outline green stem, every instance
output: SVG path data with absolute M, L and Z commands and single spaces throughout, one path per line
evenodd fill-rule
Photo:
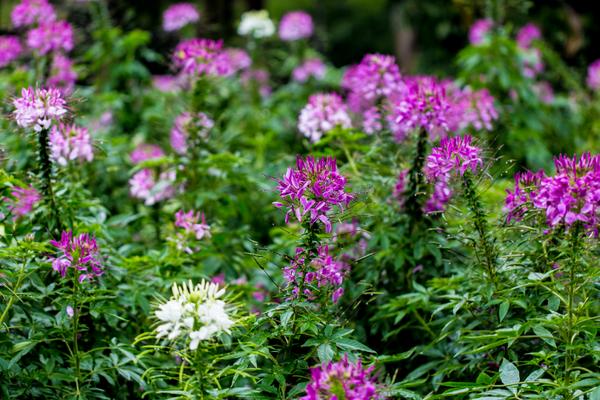
M 567 387 L 570 382 L 570 372 L 573 362 L 573 358 L 571 348 L 571 343 L 573 334 L 574 320 L 575 315 L 574 310 L 574 302 L 576 287 L 576 282 L 579 253 L 581 248 L 580 231 L 580 223 L 578 223 L 572 228 L 571 241 L 571 254 L 572 254 L 569 273 L 569 282 L 567 294 L 567 320 L 565 358 L 565 380 Z
M 21 285 L 25 277 L 25 269 L 27 262 L 24 262 L 22 265 L 18 276 L 17 281 L 13 287 L 12 294 L 8 301 L 4 310 L 0 318 L 0 327 L 1 327 L 8 315 L 9 311 L 13 305 L 17 296 L 17 292 Z
M 74 311 L 73 320 L 73 333 L 72 337 L 73 345 L 73 353 L 75 368 L 75 374 L 76 394 L 79 399 L 81 397 L 80 388 L 81 373 L 80 368 L 80 358 L 78 342 L 78 338 L 79 318 L 80 314 L 79 310 L 78 297 L 79 290 L 78 274 L 74 274 L 73 283 L 73 313 Z
M 412 216 L 414 220 L 419 220 L 422 216 L 421 200 L 419 196 L 420 190 L 423 183 L 423 169 L 427 147 L 427 133 L 424 128 L 419 131 L 415 154 L 408 174 L 409 180 L 406 192 L 406 209 L 408 214 Z
M 58 216 L 52 181 L 53 175 L 52 166 L 52 162 L 50 158 L 49 137 L 49 129 L 42 129 L 38 134 L 38 143 L 39 171 L 41 179 L 41 190 L 45 201 L 56 224 L 57 229 L 61 229 L 60 220 Z

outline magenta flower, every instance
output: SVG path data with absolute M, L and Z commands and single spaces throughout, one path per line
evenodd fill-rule
M 60 165 L 65 166 L 71 161 L 77 160 L 91 162 L 93 159 L 93 144 L 92 139 L 87 128 L 70 125 L 60 124 L 57 126 L 53 126 L 49 136 L 50 146 L 52 158 Z
M 314 28 L 312 18 L 308 13 L 301 11 L 292 11 L 284 15 L 280 21 L 278 33 L 281 40 L 286 41 L 294 41 L 309 38 L 313 33 Z
M 252 61 L 250 57 L 246 51 L 242 49 L 236 48 L 226 48 L 222 55 L 227 58 L 227 62 L 226 62 L 230 69 L 227 75 L 232 75 L 240 71 L 248 69 L 252 65 Z
M 51 257 L 52 264 L 52 268 L 60 274 L 64 278 L 70 268 L 74 270 L 80 283 L 86 280 L 90 281 L 104 273 L 104 268 L 99 260 L 100 256 L 95 237 L 85 233 L 74 236 L 72 231 L 63 231 L 59 241 L 51 240 L 50 244 L 55 247 L 59 252 L 57 256 Z
M 176 117 L 170 136 L 170 144 L 175 152 L 182 155 L 186 153 L 188 149 L 188 143 L 190 136 L 207 140 L 210 130 L 213 128 L 214 124 L 213 120 L 204 113 L 200 112 L 199 111 L 193 119 L 190 113 L 186 112 Z
M 492 127 L 492 121 L 497 120 L 499 116 L 494 104 L 494 99 L 487 89 L 473 90 L 467 88 L 462 90 L 458 90 L 457 98 L 452 106 L 454 113 L 454 121 L 449 125 L 456 130 L 463 130 L 470 126 L 478 130 L 486 129 L 491 131 Z
M 313 142 L 320 140 L 323 135 L 337 127 L 348 128 L 352 126 L 351 120 L 346 107 L 341 97 L 334 93 L 318 93 L 310 96 L 308 103 L 301 111 L 298 122 L 298 130 Z
M 165 156 L 164 152 L 160 146 L 152 144 L 147 144 L 143 143 L 136 146 L 136 148 L 132 151 L 130 155 L 130 159 L 133 164 L 138 164 L 145 161 L 160 158 Z
M 159 202 L 170 198 L 175 195 L 175 185 L 176 175 L 175 171 L 166 171 L 159 173 L 151 169 L 144 168 L 133 175 L 129 181 L 130 187 L 130 193 L 132 197 L 144 200 L 144 204 L 148 206 L 153 205 Z
M 285 220 L 288 224 L 290 216 L 294 215 L 300 223 L 308 213 L 310 217 L 309 221 L 311 225 L 319 221 L 324 224 L 326 232 L 331 232 L 331 223 L 327 214 L 335 205 L 342 209 L 350 203 L 354 196 L 350 193 L 345 192 L 346 180 L 342 175 L 338 173 L 335 159 L 330 157 L 322 158 L 317 160 L 309 156 L 304 159 L 298 156 L 296 169 L 288 168 L 284 178 L 278 181 L 278 188 L 282 201 L 273 204 L 278 208 L 287 207 Z
M 402 81 L 400 72 L 394 57 L 390 55 L 374 54 L 366 54 L 358 65 L 347 72 L 344 76 L 344 81 L 343 86 L 355 95 L 359 97 L 363 103 L 372 106 L 377 102 L 394 94 L 398 94 L 402 92 L 404 85 Z
M 55 20 L 56 16 L 53 6 L 46 0 L 22 0 L 19 4 L 14 7 L 11 13 L 11 17 L 12 23 L 15 28 L 18 28 L 32 25 L 36 23 L 42 23 Z
M 325 75 L 326 71 L 326 66 L 321 60 L 316 58 L 311 58 L 313 59 L 308 59 L 298 66 L 292 71 L 292 79 L 297 82 L 302 83 L 307 82 L 311 77 L 317 80 L 321 80 Z
M 472 137 L 468 135 L 461 137 L 443 138 L 439 146 L 432 149 L 431 154 L 427 157 L 424 170 L 425 176 L 431 181 L 435 181 L 442 179 L 448 181 L 451 176 L 459 174 L 462 175 L 469 170 L 474 173 L 483 166 L 483 161 L 481 157 L 481 149 L 471 145 Z
M 362 126 L 365 133 L 370 135 L 382 130 L 383 128 L 382 117 L 380 112 L 377 107 L 372 107 L 362 112 Z
M 211 237 L 210 227 L 206 222 L 204 213 L 196 212 L 193 210 L 186 212 L 179 210 L 174 217 L 176 217 L 175 226 L 183 229 L 183 232 L 178 232 L 176 240 L 177 248 L 191 254 L 199 250 L 197 247 L 193 249 L 188 244 L 191 238 L 197 241 Z
M 444 211 L 446 209 L 446 205 L 448 204 L 452 197 L 453 193 L 449 186 L 448 181 L 443 179 L 439 179 L 434 184 L 432 193 L 425 203 L 423 207 L 423 211 L 427 214 Z
M 255 88 L 257 89 L 259 94 L 263 97 L 267 97 L 271 94 L 270 77 L 269 72 L 265 69 L 248 69 L 243 71 L 240 77 L 241 82 L 243 86 L 250 89 Z
M 173 55 L 173 61 L 176 67 L 182 70 L 185 74 L 198 76 L 205 75 L 219 76 L 228 74 L 231 68 L 229 64 L 229 58 L 222 56 L 222 40 L 200 39 L 195 38 L 182 41 L 177 46 Z
M 50 77 L 48 79 L 48 86 L 55 87 L 61 89 L 66 95 L 72 93 L 77 79 L 77 74 L 74 69 L 74 64 L 72 60 L 59 53 L 54 55 L 51 67 Z
M 31 212 L 33 208 L 42 198 L 39 192 L 31 186 L 25 188 L 19 187 L 14 187 L 11 191 L 11 198 L 4 198 L 3 201 L 6 202 L 8 210 L 13 214 L 13 220 L 16 220 L 20 217 L 25 216 Z
M 587 75 L 587 84 L 590 89 L 595 90 L 600 90 L 600 58 L 591 64 L 588 68 Z
M 349 361 L 346 354 L 339 362 L 329 362 L 317 367 L 311 369 L 311 379 L 306 388 L 306 395 L 300 400 L 319 400 L 332 399 L 359 400 L 376 400 L 386 398 L 377 393 L 378 389 L 377 381 L 373 375 L 373 367 L 363 368 L 360 358 L 355 364 Z
M 540 39 L 542 36 L 541 32 L 538 26 L 532 23 L 529 23 L 524 26 L 518 31 L 516 40 L 519 47 L 523 49 L 529 49 L 534 40 Z
M 514 190 L 507 189 L 507 195 L 505 201 L 505 205 L 504 209 L 507 213 L 507 222 L 514 220 L 518 221 L 522 219 L 525 211 L 525 206 L 527 203 L 531 204 L 541 181 L 545 177 L 545 173 L 541 171 L 534 173 L 530 171 L 516 173 L 514 177 L 515 182 L 515 186 Z
M 16 36 L 2 35 L 0 38 L 0 68 L 4 68 L 21 55 L 23 49 L 19 40 Z
M 27 128 L 33 127 L 36 132 L 49 128 L 53 121 L 60 121 L 67 114 L 66 102 L 63 98 L 61 92 L 55 88 L 41 89 L 26 88 L 28 89 L 22 89 L 21 97 L 13 100 L 13 104 L 15 108 L 13 115 L 17 123 L 20 127 Z
M 355 260 L 365 255 L 368 247 L 368 242 L 371 237 L 369 233 L 362 229 L 356 220 L 349 223 L 341 223 L 337 224 L 334 230 L 335 232 L 333 238 L 336 247 L 345 252 L 340 257 L 342 261 L 350 261 Z
M 478 45 L 483 43 L 491 30 L 493 28 L 494 24 L 493 20 L 489 19 L 479 19 L 473 23 L 469 31 L 469 41 L 471 45 Z
M 163 14 L 163 29 L 168 32 L 176 31 L 191 23 L 197 22 L 200 18 L 200 15 L 196 7 L 190 3 L 176 3 L 167 8 Z
M 532 87 L 533 91 L 538 97 L 542 103 L 549 104 L 553 103 L 555 98 L 553 89 L 551 85 L 548 81 L 541 81 L 535 83 Z
M 28 47 L 34 50 L 41 55 L 56 51 L 63 51 L 70 52 L 73 48 L 73 30 L 70 24 L 65 21 L 45 21 L 37 27 L 30 30 L 27 34 L 27 42 Z
M 170 75 L 155 75 L 152 79 L 153 87 L 162 92 L 168 93 L 169 92 L 176 92 L 179 88 L 179 81 L 177 77 Z
M 400 172 L 395 185 L 393 192 L 393 196 L 398 202 L 401 207 L 403 206 L 406 200 L 405 195 L 407 188 L 408 180 L 408 176 L 409 170 L 405 169 Z

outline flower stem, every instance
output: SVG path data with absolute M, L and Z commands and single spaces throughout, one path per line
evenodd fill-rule
M 568 387 L 570 380 L 570 371 L 573 361 L 573 356 L 570 348 L 573 335 L 574 320 L 575 316 L 574 307 L 574 302 L 576 287 L 577 268 L 579 265 L 579 254 L 581 249 L 580 230 L 580 223 L 576 223 L 572 230 L 570 239 L 571 243 L 571 256 L 569 272 L 569 280 L 567 292 L 567 322 L 565 342 L 566 343 L 565 354 L 565 382 Z
M 41 178 L 41 190 L 44 196 L 45 201 L 50 210 L 50 212 L 56 223 L 56 227 L 59 231 L 61 229 L 60 222 L 57 211 L 52 182 L 52 162 L 50 158 L 49 137 L 49 129 L 42 129 L 38 135 L 38 143 L 39 171 Z
M 7 317 L 9 311 L 13 305 L 17 296 L 17 292 L 21 285 L 25 277 L 25 267 L 28 262 L 24 262 L 21 267 L 17 280 L 12 290 L 12 294 L 8 301 L 2 314 L 0 317 L 0 329 L 2 325 Z
M 73 353 L 75 368 L 75 373 L 76 395 L 78 399 L 81 395 L 80 390 L 80 381 L 81 377 L 80 364 L 80 359 L 78 343 L 78 339 L 79 317 L 80 316 L 78 300 L 79 287 L 77 274 L 74 274 L 73 283 L 73 309 L 74 313 L 73 318 L 73 333 L 72 337 L 73 345 Z
M 406 209 L 408 214 L 413 217 L 414 220 L 419 220 L 422 216 L 422 210 L 420 198 L 418 197 L 423 181 L 423 172 L 422 174 L 425 158 L 425 154 L 427 150 L 427 134 L 426 130 L 422 129 L 419 132 L 415 153 L 412 164 L 408 172 L 409 178 L 408 186 L 406 192 Z

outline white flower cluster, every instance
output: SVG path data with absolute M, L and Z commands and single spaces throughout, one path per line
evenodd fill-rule
M 166 337 L 170 340 L 187 337 L 190 339 L 190 350 L 196 350 L 200 342 L 208 340 L 221 333 L 230 333 L 230 328 L 234 323 L 230 318 L 225 308 L 227 303 L 218 299 L 225 294 L 225 289 L 219 289 L 217 284 L 202 280 L 202 282 L 194 286 L 191 281 L 180 286 L 174 284 L 172 289 L 173 295 L 169 301 L 160 305 L 155 314 L 162 323 L 156 328 L 157 338 Z
M 245 36 L 252 36 L 256 38 L 262 38 L 272 36 L 275 32 L 275 26 L 272 20 L 269 18 L 268 11 L 264 10 L 258 11 L 249 11 L 242 14 L 240 23 L 238 27 L 238 34 Z

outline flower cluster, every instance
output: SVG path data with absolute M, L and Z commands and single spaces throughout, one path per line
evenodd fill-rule
M 489 19 L 479 19 L 472 24 L 469 31 L 469 41 L 471 45 L 479 45 L 485 42 L 486 39 L 494 24 L 493 20 Z
M 22 48 L 21 44 L 19 40 L 16 36 L 11 36 L 8 35 L 4 36 L 0 36 L 0 68 L 5 67 L 15 60 L 20 56 L 22 52 Z
M 227 75 L 232 75 L 240 71 L 247 69 L 252 65 L 252 61 L 249 55 L 245 50 L 237 48 L 226 48 L 223 53 L 223 56 L 227 58 L 227 64 L 229 68 Z
M 221 76 L 229 73 L 230 69 L 228 57 L 223 57 L 223 44 L 221 40 L 203 39 L 195 38 L 182 41 L 177 45 L 173 55 L 173 61 L 176 67 L 181 69 L 185 74 L 198 76 L 205 75 Z
M 348 128 L 352 126 L 351 120 L 346 107 L 341 97 L 334 93 L 318 93 L 310 96 L 307 104 L 301 111 L 298 122 L 298 130 L 313 142 L 318 141 L 326 133 L 337 127 Z
M 518 47 L 523 50 L 524 56 L 523 74 L 527 77 L 533 78 L 545 69 L 542 60 L 542 56 L 540 50 L 532 47 L 533 42 L 541 38 L 542 37 L 540 29 L 534 23 L 529 23 L 523 27 L 518 31 L 516 39 Z
M 507 213 L 507 222 L 514 220 L 522 220 L 525 211 L 524 204 L 532 202 L 535 195 L 535 191 L 543 178 L 545 177 L 545 173 L 541 171 L 534 173 L 530 171 L 516 173 L 514 177 L 515 185 L 514 190 L 507 189 L 507 195 L 505 201 L 505 207 L 504 209 Z
M 337 249 L 343 250 L 344 252 L 341 256 L 341 260 L 348 262 L 355 260 L 365 255 L 368 247 L 368 242 L 371 238 L 370 234 L 360 227 L 357 221 L 353 221 L 349 223 L 340 223 L 336 225 L 334 232 L 333 240 Z
M 8 210 L 12 213 L 14 221 L 15 220 L 30 213 L 35 205 L 41 200 L 41 194 L 34 188 L 30 186 L 28 187 L 14 187 L 11 191 L 11 198 L 4 198 L 3 201 L 6 202 Z
M 200 112 L 193 117 L 190 113 L 185 112 L 176 118 L 170 134 L 170 144 L 175 152 L 182 155 L 186 153 L 188 149 L 188 142 L 190 137 L 207 139 L 210 130 L 213 128 L 214 124 L 213 120 L 204 113 Z
M 327 215 L 334 205 L 342 209 L 349 204 L 353 197 L 351 193 L 345 192 L 346 180 L 337 170 L 336 159 L 329 157 L 317 159 L 309 156 L 304 159 L 300 157 L 297 158 L 296 169 L 288 168 L 284 178 L 278 181 L 278 188 L 282 201 L 273 203 L 277 207 L 287 207 L 285 222 L 289 223 L 289 219 L 293 214 L 301 223 L 305 216 L 309 213 L 311 225 L 318 221 L 324 224 L 326 232 L 331 232 L 331 223 Z
M 59 250 L 59 254 L 51 258 L 52 262 L 52 268 L 59 273 L 64 279 L 69 268 L 75 270 L 80 283 L 86 280 L 91 280 L 102 275 L 104 271 L 103 267 L 99 259 L 100 255 L 96 240 L 92 235 L 84 233 L 74 236 L 72 231 L 63 231 L 59 241 L 51 240 L 50 244 Z
M 41 23 L 55 20 L 56 16 L 53 6 L 46 0 L 22 0 L 19 4 L 14 7 L 11 13 L 11 19 L 12 23 L 15 28 L 30 26 L 36 23 Z
M 189 254 L 196 252 L 198 248 L 191 249 L 188 244 L 191 238 L 199 241 L 205 238 L 211 238 L 210 226 L 206 222 L 204 213 L 196 212 L 193 210 L 186 212 L 179 210 L 175 215 L 175 227 L 182 228 L 183 232 L 178 232 L 175 240 L 178 250 L 184 251 Z
M 494 104 L 494 99 L 487 89 L 473 90 L 466 88 L 462 90 L 457 90 L 457 97 L 452 105 L 454 112 L 449 126 L 454 130 L 463 130 L 470 126 L 478 130 L 485 129 L 492 130 L 492 121 L 496 120 L 499 116 Z
M 160 146 L 152 144 L 147 144 L 143 143 L 136 146 L 136 148 L 132 151 L 130 155 L 130 159 L 133 164 L 138 164 L 145 161 L 160 158 L 166 155 Z
M 197 22 L 200 18 L 200 15 L 196 7 L 190 3 L 176 3 L 167 8 L 163 14 L 163 29 L 168 32 L 176 31 L 191 23 Z
M 154 75 L 152 79 L 153 87 L 162 92 L 168 93 L 169 92 L 176 92 L 179 88 L 179 78 L 171 75 Z
M 248 69 L 243 72 L 240 77 L 241 82 L 244 87 L 249 88 L 255 88 L 262 97 L 266 97 L 270 95 L 272 90 L 270 84 L 270 75 L 268 70 L 260 68 L 253 69 Z
M 64 117 L 67 112 L 66 103 L 60 91 L 54 88 L 42 89 L 24 88 L 21 93 L 21 97 L 14 99 L 13 104 L 15 108 L 13 115 L 18 125 L 24 128 L 28 128 L 33 127 L 36 132 L 47 129 L 51 126 L 53 120 L 59 121 Z
M 532 23 L 529 23 L 524 26 L 518 31 L 516 39 L 517 43 L 520 48 L 525 49 L 530 48 L 533 42 L 534 41 L 540 39 L 542 36 L 539 27 Z
M 349 272 L 350 268 L 349 265 L 342 261 L 335 260 L 329 252 L 329 247 L 325 245 L 317 248 L 317 254 L 313 254 L 311 251 L 301 248 L 296 248 L 296 253 L 289 266 L 283 269 L 283 274 L 288 286 L 292 288 L 291 293 L 291 298 L 297 298 L 304 295 L 307 300 L 315 300 L 317 296 L 316 292 L 323 290 L 331 291 L 331 301 L 336 304 L 344 292 L 342 285 L 345 277 Z
M 329 362 L 319 367 L 311 368 L 311 379 L 306 388 L 306 395 L 300 400 L 315 400 L 334 399 L 357 400 L 374 400 L 382 399 L 386 398 L 377 393 L 378 389 L 377 381 L 373 375 L 374 367 L 364 368 L 360 359 L 354 363 L 349 361 L 345 354 L 339 362 Z
M 285 14 L 280 21 L 278 33 L 281 40 L 286 41 L 294 41 L 309 38 L 313 33 L 314 28 L 312 18 L 308 13 L 300 11 L 293 11 Z
M 399 173 L 393 192 L 393 197 L 397 200 L 400 207 L 404 206 L 406 200 L 405 195 L 408 183 L 408 176 L 409 170 L 405 169 Z
M 593 90 L 600 90 L 600 58 L 591 64 L 588 68 L 587 75 L 587 79 L 586 81 L 589 88 Z
M 308 59 L 298 66 L 292 71 L 292 79 L 297 82 L 302 83 L 306 82 L 311 78 L 318 80 L 322 79 L 325 75 L 326 71 L 326 66 L 320 59 L 314 58 L 312 59 Z
M 238 34 L 245 36 L 251 36 L 255 38 L 262 38 L 272 36 L 275 32 L 275 26 L 273 22 L 269 17 L 268 11 L 264 10 L 258 11 L 248 11 L 242 14 L 240 22 L 238 26 Z
M 191 281 L 180 286 L 174 284 L 172 288 L 172 297 L 165 303 L 160 305 L 154 314 L 160 322 L 156 329 L 156 338 L 166 337 L 170 340 L 182 339 L 189 340 L 189 348 L 193 351 L 197 349 L 201 341 L 207 341 L 223 333 L 230 333 L 230 329 L 235 323 L 230 317 L 226 308 L 227 304 L 221 299 L 225 294 L 225 289 L 220 287 L 216 284 L 202 280 L 202 282 L 194 286 Z
M 51 153 L 53 158 L 59 165 L 66 166 L 68 162 L 76 160 L 89 162 L 93 160 L 93 146 L 92 139 L 87 128 L 81 127 L 74 125 L 59 124 L 58 126 L 53 126 L 49 136 Z
M 144 200 L 144 204 L 149 206 L 170 198 L 175 195 L 175 185 L 176 175 L 175 171 L 164 171 L 159 173 L 149 168 L 144 168 L 134 174 L 129 181 L 130 187 L 130 193 L 132 197 Z
M 65 21 L 49 21 L 41 24 L 27 33 L 27 39 L 26 39 L 28 47 L 35 50 L 38 54 L 43 55 L 50 53 L 50 52 L 63 50 L 67 52 L 71 51 L 73 48 L 73 30 L 70 24 Z
M 49 86 L 59 88 L 66 94 L 72 94 L 77 78 L 77 74 L 74 69 L 72 60 L 61 54 L 55 54 L 52 62 L 50 74 L 48 81 Z

